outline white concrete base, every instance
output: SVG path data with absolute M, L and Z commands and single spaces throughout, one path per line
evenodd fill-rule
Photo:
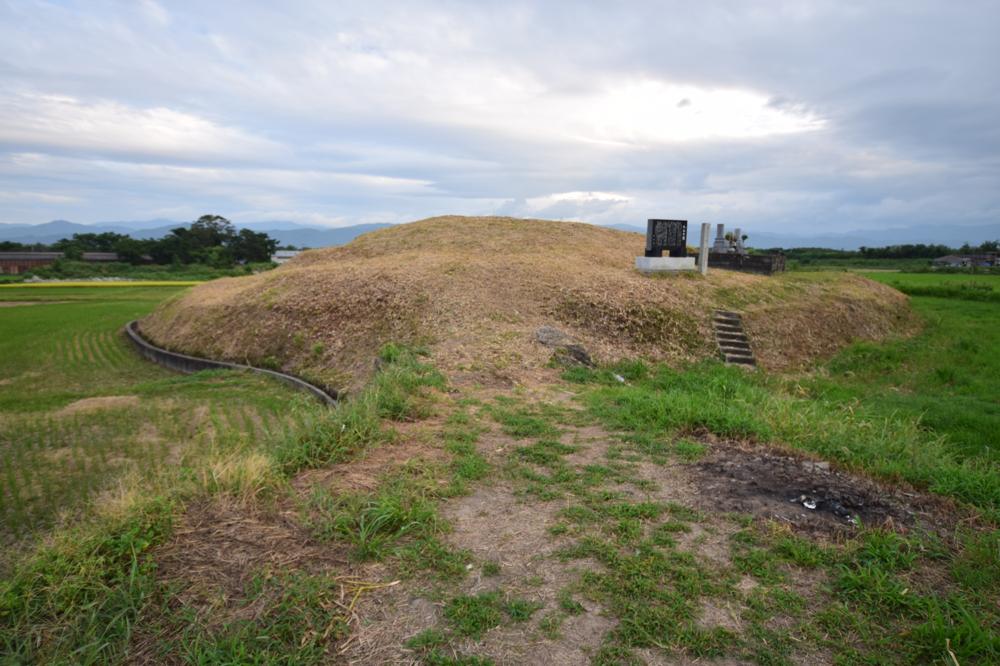
M 635 257 L 635 268 L 644 273 L 691 271 L 696 270 L 695 257 Z

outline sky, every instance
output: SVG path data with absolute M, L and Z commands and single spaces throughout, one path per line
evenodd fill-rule
M 1000 1 L 608 2 L 450 2 L 312 2 L 60 1 L 0 0 L 0 222 L 190 220 L 209 212 L 240 222 L 283 220 L 326 226 L 409 221 L 438 214 L 507 215 L 642 226 L 651 216 L 730 224 L 750 230 L 814 233 L 933 224 L 974 225 L 1000 222 Z

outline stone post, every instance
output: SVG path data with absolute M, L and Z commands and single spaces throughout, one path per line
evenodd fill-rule
M 701 274 L 706 276 L 708 269 L 709 244 L 711 232 L 711 225 L 708 223 L 701 223 L 701 236 L 700 241 L 698 267 Z
M 725 237 L 725 224 L 716 224 L 717 232 L 716 238 L 712 250 L 717 253 L 726 253 L 728 250 L 728 246 Z
M 733 251 L 738 254 L 743 254 L 742 243 L 742 231 L 740 228 L 736 228 L 734 233 L 733 244 Z

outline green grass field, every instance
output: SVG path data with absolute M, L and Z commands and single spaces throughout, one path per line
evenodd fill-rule
M 877 272 L 863 273 L 868 277 L 894 286 L 911 287 L 943 286 L 948 287 L 961 287 L 962 285 L 975 284 L 985 285 L 993 292 L 1000 290 L 1000 274 L 924 272 L 913 273 L 901 272 Z
M 925 329 L 912 339 L 880 345 L 860 344 L 848 349 L 827 365 L 831 373 L 830 394 L 842 400 L 856 399 L 883 413 L 904 413 L 920 421 L 922 427 L 941 435 L 958 457 L 1000 462 L 1000 291 L 1000 275 L 873 273 L 866 276 L 910 293 L 912 306 L 925 320 Z
M 227 268 L 220 268 L 202 264 L 157 265 L 153 264 L 133 265 L 119 262 L 97 263 L 62 259 L 51 265 L 42 267 L 17 275 L 0 275 L 0 283 L 18 283 L 33 275 L 43 279 L 66 280 L 78 279 L 83 280 L 112 277 L 130 280 L 151 281 L 166 281 L 189 280 L 203 281 L 224 277 L 234 277 L 272 269 L 276 265 L 269 262 L 257 263 Z
M 790 257 L 786 260 L 787 270 L 794 271 L 865 270 L 890 270 L 897 271 L 920 270 L 928 270 L 930 263 L 930 259 L 880 259 L 855 257 L 849 258 L 837 258 L 827 257 L 819 259 L 798 259 Z

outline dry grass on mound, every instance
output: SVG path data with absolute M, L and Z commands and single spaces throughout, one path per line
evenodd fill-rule
M 804 362 L 857 338 L 878 339 L 901 331 L 912 325 L 905 296 L 891 289 L 852 275 L 786 275 L 770 278 L 715 269 L 706 278 L 693 273 L 649 278 L 633 270 L 634 257 L 644 248 L 642 235 L 583 224 L 507 218 L 447 216 L 367 233 L 346 246 L 310 251 L 275 271 L 248 277 L 222 279 L 206 283 L 169 302 L 141 322 L 143 330 L 158 343 L 179 351 L 284 368 L 339 386 L 357 385 L 368 376 L 376 350 L 389 340 L 430 345 L 437 365 L 447 371 L 513 380 L 547 364 L 552 351 L 534 342 L 534 330 L 547 323 L 575 336 L 600 361 L 639 356 L 674 362 L 714 355 L 715 349 L 710 327 L 711 310 L 720 307 L 742 310 L 764 365 L 779 366 Z

